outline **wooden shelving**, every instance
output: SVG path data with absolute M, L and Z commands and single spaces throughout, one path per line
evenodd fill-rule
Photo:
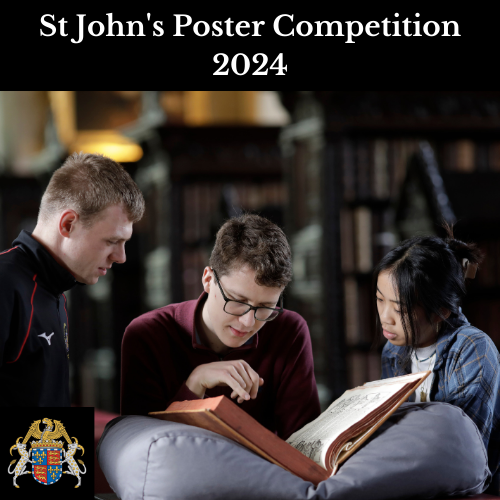
M 319 345 L 320 382 L 326 384 L 332 396 L 337 397 L 347 388 L 378 377 L 380 373 L 380 348 L 371 347 L 378 334 L 375 327 L 375 307 L 371 279 L 373 268 L 382 257 L 401 240 L 416 233 L 437 233 L 440 217 L 449 218 L 442 208 L 447 205 L 457 218 L 456 237 L 477 241 L 486 253 L 486 259 L 462 307 L 470 321 L 488 333 L 500 347 L 500 267 L 498 260 L 500 250 L 500 169 L 500 92 L 432 92 L 327 91 L 321 92 L 282 92 L 282 99 L 294 120 L 285 133 L 288 171 L 302 170 L 302 174 L 289 175 L 290 192 L 303 192 L 292 200 L 313 196 L 320 201 L 322 216 L 316 218 L 299 213 L 297 206 L 291 208 L 296 214 L 289 226 L 290 234 L 307 232 L 307 224 L 318 224 L 316 245 L 322 250 L 314 254 L 321 272 L 316 300 L 324 299 L 320 312 L 305 318 L 317 326 L 313 343 Z M 427 142 L 435 160 L 434 167 L 443 186 L 433 190 L 436 200 L 432 201 L 428 189 L 410 178 L 409 169 L 422 142 Z M 316 143 L 315 163 L 320 163 L 322 167 L 310 169 L 311 159 L 303 152 Z M 302 178 L 315 177 L 310 183 L 321 187 L 308 193 Z M 402 216 L 404 206 L 411 211 Z M 444 204 L 442 193 L 448 193 Z

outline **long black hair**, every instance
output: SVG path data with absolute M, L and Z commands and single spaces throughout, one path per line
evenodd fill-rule
M 443 239 L 435 236 L 414 237 L 405 241 L 385 255 L 376 267 L 373 274 L 373 287 L 375 296 L 379 273 L 389 271 L 398 297 L 401 319 L 407 346 L 412 350 L 418 346 L 420 334 L 417 321 L 417 305 L 422 307 L 429 323 L 433 313 L 446 322 L 459 315 L 459 308 L 466 293 L 464 259 L 469 260 L 469 264 L 479 264 L 484 256 L 475 243 L 465 243 L 454 238 L 452 225 L 443 224 L 447 237 Z M 381 331 L 380 319 L 377 310 L 377 331 Z M 444 310 L 451 311 L 447 320 Z

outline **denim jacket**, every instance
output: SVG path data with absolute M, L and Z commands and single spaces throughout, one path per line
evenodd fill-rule
M 460 310 L 460 314 L 444 325 L 437 342 L 436 361 L 433 369 L 434 377 L 430 393 L 431 401 L 447 402 L 459 407 L 471 418 L 478 428 L 488 454 L 488 462 L 492 475 L 499 471 L 500 459 L 500 355 L 492 340 L 484 333 L 470 324 Z M 385 344 L 382 354 L 382 379 L 410 373 L 412 366 L 407 346 L 394 346 L 389 341 Z

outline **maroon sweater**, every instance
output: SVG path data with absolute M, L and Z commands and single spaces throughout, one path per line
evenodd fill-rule
M 225 360 L 245 360 L 264 380 L 264 385 L 260 387 L 256 399 L 242 402 L 240 406 L 264 426 L 284 439 L 319 415 L 320 408 L 313 368 L 313 360 L 309 330 L 305 321 L 299 314 L 286 310 L 274 320 L 266 323 L 244 346 L 233 349 L 221 357 L 209 348 L 201 344 L 195 332 L 195 312 L 203 306 L 206 296 L 205 291 L 199 299 L 166 306 L 144 314 L 132 321 L 125 331 L 122 346 L 121 410 L 122 415 L 130 414 L 145 415 L 149 412 L 165 410 L 172 401 L 200 399 L 186 387 L 185 381 L 198 365 Z M 206 390 L 205 397 L 226 396 L 230 399 L 231 387 L 221 387 Z

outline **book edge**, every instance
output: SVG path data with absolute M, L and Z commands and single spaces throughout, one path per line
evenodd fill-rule
M 337 461 L 332 464 L 332 469 L 336 471 L 341 464 L 346 460 L 386 421 L 408 398 L 429 375 L 432 372 L 428 371 L 426 375 L 421 378 L 418 384 L 414 384 L 404 395 L 388 413 L 384 416 L 370 429 L 367 432 L 362 439 L 357 441 L 351 449 L 344 455 L 340 461 Z M 344 443 L 342 448 L 348 444 L 349 443 Z

